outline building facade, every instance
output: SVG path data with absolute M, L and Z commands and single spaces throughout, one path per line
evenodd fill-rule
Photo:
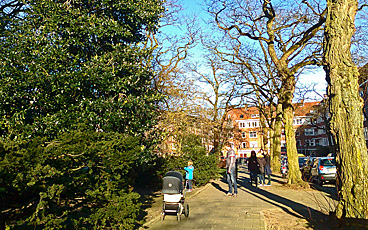
M 270 148 L 269 133 L 267 126 L 267 122 L 262 122 L 259 111 L 257 107 L 244 107 L 242 108 L 232 108 L 227 114 L 227 127 L 230 127 L 228 134 L 227 145 L 232 146 L 240 157 L 249 157 L 252 150 L 257 152 L 261 149 L 267 150 Z M 330 151 L 329 146 L 331 141 L 328 137 L 326 130 L 327 125 L 324 118 L 326 113 L 321 110 L 322 106 L 321 102 L 302 102 L 293 104 L 294 108 L 294 119 L 293 124 L 296 136 L 296 140 L 298 152 L 307 156 L 311 154 L 317 155 L 327 155 Z M 283 128 L 281 138 L 282 153 L 286 154 L 286 142 Z

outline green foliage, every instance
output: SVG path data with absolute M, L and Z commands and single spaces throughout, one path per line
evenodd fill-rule
M 136 178 L 142 175 L 141 166 L 148 172 L 153 169 L 148 165 L 153 161 L 148 148 L 155 142 L 155 135 L 150 132 L 156 123 L 157 105 L 161 97 L 152 87 L 153 71 L 151 65 L 151 50 L 145 48 L 146 31 L 155 31 L 163 9 L 161 0 L 111 0 L 81 1 L 27 0 L 18 17 L 0 14 L 0 19 L 7 23 L 1 25 L 0 46 L 0 178 L 1 219 L 0 228 L 5 227 L 4 222 L 9 226 L 37 229 L 104 229 L 109 228 L 132 229 L 137 224 L 136 219 L 139 210 L 138 195 L 132 191 Z
M 162 175 L 169 171 L 173 170 L 181 172 L 185 177 L 185 172 L 184 167 L 186 167 L 188 160 L 192 160 L 194 168 L 194 181 L 197 186 L 203 185 L 209 182 L 210 179 L 214 179 L 218 174 L 217 163 L 217 159 L 216 155 L 211 155 L 207 156 L 206 150 L 202 145 L 199 137 L 192 134 L 190 134 L 184 137 L 183 142 L 182 154 L 179 156 L 171 156 L 167 158 L 165 166 Z
M 11 142 L 1 144 L 0 166 L 1 185 L 1 201 L 3 205 L 1 211 L 10 210 L 5 212 L 5 219 L 10 226 L 35 226 L 39 228 L 66 229 L 81 227 L 102 229 L 109 228 L 131 229 L 137 224 L 136 220 L 140 206 L 138 202 L 139 195 L 130 191 L 134 183 L 130 176 L 134 164 L 144 150 L 140 144 L 139 138 L 131 137 L 116 133 L 100 133 L 82 130 L 66 133 L 59 138 L 51 142 L 46 142 L 41 138 L 37 138 L 20 146 L 13 146 Z
M 145 30 L 154 30 L 163 9 L 161 0 L 122 0 L 74 1 L 29 0 L 21 19 L 14 18 L 12 24 L 0 35 L 0 58 L 1 62 L 0 69 L 0 126 L 1 134 L 16 138 L 42 136 L 46 136 L 50 139 L 83 123 L 89 129 L 133 134 L 145 131 L 154 124 L 156 115 L 156 105 L 160 97 L 151 89 L 152 70 L 150 66 L 150 58 L 151 50 L 144 49 Z

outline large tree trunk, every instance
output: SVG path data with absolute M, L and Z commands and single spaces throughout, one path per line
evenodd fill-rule
M 359 74 L 357 68 L 351 58 L 350 50 L 351 44 L 351 39 L 355 31 L 354 21 L 357 8 L 357 0 L 327 0 L 328 6 L 328 12 L 325 29 L 324 58 L 326 77 L 328 84 L 328 94 L 330 102 L 330 110 L 331 118 L 330 125 L 337 147 L 337 186 L 339 198 L 339 202 L 336 212 L 337 218 L 368 218 L 368 197 L 367 193 L 368 189 L 368 155 L 363 133 L 363 125 L 362 100 L 359 96 L 358 91 L 358 80 Z
M 282 100 L 283 118 L 285 133 L 287 154 L 288 160 L 288 184 L 304 184 L 303 180 L 301 178 L 301 173 L 299 168 L 298 159 L 298 154 L 296 144 L 295 133 L 293 125 L 294 109 L 292 103 L 293 96 L 295 89 L 295 77 L 290 75 L 283 76 L 284 82 L 283 84 L 284 92 L 282 95 Z
M 276 116 L 274 129 L 272 137 L 273 142 L 271 160 L 271 166 L 273 171 L 277 171 L 280 170 L 281 164 L 280 165 L 281 151 L 281 144 L 282 124 L 282 105 L 280 102 L 277 106 L 276 111 Z

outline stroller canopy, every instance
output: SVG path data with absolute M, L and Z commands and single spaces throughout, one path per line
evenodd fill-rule
M 162 193 L 169 194 L 175 194 L 182 193 L 183 189 L 183 185 L 182 180 L 183 182 L 183 177 L 181 173 L 176 171 L 171 171 L 166 173 L 164 178 L 163 179 L 163 184 Z

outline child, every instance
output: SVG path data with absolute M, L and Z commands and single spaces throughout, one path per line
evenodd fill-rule
M 186 171 L 186 180 L 188 180 L 188 191 L 186 192 L 191 192 L 192 190 L 192 184 L 193 174 L 194 168 L 193 163 L 190 159 L 188 162 L 188 166 L 183 169 Z

